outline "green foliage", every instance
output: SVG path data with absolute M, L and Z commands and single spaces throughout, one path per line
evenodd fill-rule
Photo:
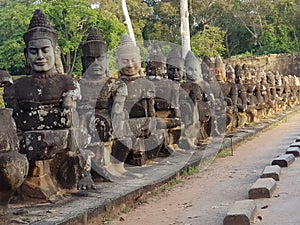
M 1 86 L 0 91 L 0 108 L 5 108 L 5 106 L 3 98 L 3 92 L 4 90 Z
M 293 29 L 293 27 L 287 25 L 281 24 L 277 25 L 279 26 L 271 26 L 266 30 L 264 35 L 262 39 L 262 46 L 258 49 L 256 53 L 259 54 L 269 54 L 284 53 L 288 53 L 297 52 L 300 50 L 300 46 L 298 38 L 296 37 L 296 33 Z
M 220 55 L 227 57 L 244 54 L 263 54 L 299 52 L 300 48 L 299 42 L 300 36 L 300 14 L 299 1 L 293 0 L 250 0 L 246 1 L 234 0 L 204 0 L 200 1 L 189 1 L 190 24 L 191 34 L 191 47 L 197 56 L 207 55 L 212 56 Z M 62 56 L 65 72 L 81 75 L 81 53 L 80 44 L 85 40 L 89 30 L 93 26 L 97 27 L 109 45 L 110 50 L 117 48 L 122 34 L 128 32 L 124 22 L 124 18 L 120 1 L 112 0 L 67 0 L 63 1 L 53 0 L 0 0 L 0 69 L 7 69 L 12 74 L 23 74 L 24 60 L 23 50 L 24 46 L 22 36 L 26 31 L 34 10 L 40 7 L 50 20 L 59 37 L 59 44 L 62 50 Z M 181 45 L 180 24 L 180 5 L 178 0 L 127 0 L 127 6 L 137 41 L 141 43 L 145 40 L 158 40 Z M 141 51 L 144 59 L 147 52 L 142 44 Z M 115 73 L 116 65 L 112 62 L 112 72 Z M 91 8 L 91 3 L 95 3 L 95 8 Z M 169 49 L 163 49 L 164 53 Z
M 24 56 L 23 52 L 24 46 L 22 36 L 26 32 L 30 19 L 29 15 L 33 12 L 34 5 L 30 4 L 25 4 L 23 0 L 22 4 L 15 0 L 10 0 L 12 1 L 7 1 L 3 7 L 0 7 L 0 18 L 1 16 L 0 25 L 0 68 L 10 71 L 11 74 L 24 74 L 23 70 L 24 64 Z
M 198 56 L 202 56 L 206 55 L 210 57 L 214 57 L 220 55 L 224 52 L 225 48 L 223 44 L 225 33 L 225 32 L 220 29 L 220 28 L 212 26 L 205 26 L 204 30 L 200 31 L 191 38 L 191 48 L 194 53 Z

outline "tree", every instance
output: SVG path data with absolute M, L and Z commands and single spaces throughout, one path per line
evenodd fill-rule
M 213 57 L 220 55 L 222 55 L 225 49 L 223 43 L 225 32 L 221 30 L 217 27 L 211 26 L 206 25 L 203 31 L 200 31 L 191 38 L 191 47 L 193 52 L 199 57 L 206 55 L 206 56 Z
M 143 1 L 131 0 L 126 0 L 128 10 L 129 14 L 132 24 L 136 40 L 138 41 L 142 41 L 143 39 L 143 35 L 142 33 L 143 29 L 146 25 L 148 18 L 151 14 L 152 12 L 152 8 L 147 6 Z M 119 22 L 123 23 L 125 19 L 122 10 L 121 0 L 89 0 L 90 3 L 98 3 L 99 7 L 97 10 L 98 10 L 100 14 L 110 12 L 114 12 L 109 14 L 115 17 L 119 20 Z
M 23 69 L 25 65 L 23 50 L 25 46 L 22 37 L 26 31 L 30 21 L 30 15 L 31 17 L 35 7 L 32 3 L 32 1 L 21 1 L 22 3 L 16 0 L 11 0 L 9 1 L 5 1 L 4 5 L 0 9 L 0 18 L 1 16 L 0 25 L 0 68 L 7 70 L 12 74 L 24 74 Z

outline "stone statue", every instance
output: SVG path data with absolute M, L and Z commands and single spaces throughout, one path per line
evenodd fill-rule
M 128 114 L 128 127 L 130 128 L 126 134 L 127 138 L 131 138 L 132 142 L 132 145 L 123 145 L 124 148 L 131 150 L 127 158 L 126 162 L 133 165 L 142 165 L 146 164 L 147 160 L 157 157 L 162 145 L 164 141 L 163 135 L 156 129 L 156 121 L 154 104 L 155 100 L 155 88 L 153 83 L 147 79 L 142 77 L 141 62 L 140 50 L 133 42 L 128 34 L 124 34 L 121 39 L 120 45 L 116 51 L 116 58 L 120 79 L 125 82 L 128 92 L 125 103 L 125 109 Z
M 187 120 L 184 124 L 188 127 L 185 128 L 185 136 L 192 141 L 189 145 L 200 145 L 207 142 L 210 135 L 205 128 L 211 117 L 211 112 L 214 99 L 212 92 L 210 90 L 209 84 L 205 81 L 203 79 L 200 62 L 194 54 L 190 50 L 185 57 L 185 64 L 186 74 L 187 80 L 180 86 L 185 90 L 187 95 L 189 95 L 185 97 L 191 98 L 192 102 L 188 101 L 184 104 L 185 114 L 188 115 Z M 190 110 L 190 113 L 186 112 L 187 109 Z M 195 121 L 191 120 L 195 117 Z M 193 104 L 187 104 L 191 102 Z M 192 108 L 195 107 L 195 109 Z
M 247 107 L 246 111 L 247 115 L 247 123 L 257 122 L 257 107 L 258 101 L 255 93 L 257 88 L 256 87 L 256 78 L 252 76 L 250 69 L 246 64 L 243 64 L 242 67 L 243 72 L 244 76 L 244 86 L 246 91 L 247 97 Z
M 237 103 L 238 115 L 238 120 L 237 127 L 240 128 L 244 127 L 247 123 L 247 116 L 246 112 L 247 108 L 247 94 L 246 89 L 244 85 L 245 80 L 244 76 L 244 72 L 242 68 L 239 64 L 237 64 L 234 69 L 235 77 L 235 82 L 237 87 L 238 93 Z
M 180 125 L 172 129 L 173 142 L 174 150 L 175 150 L 179 147 L 185 149 L 189 149 L 189 147 L 185 144 L 187 140 L 183 133 L 182 135 L 183 129 L 182 131 L 183 126 L 187 127 L 190 122 L 191 124 L 188 113 L 192 111 L 182 113 L 181 111 L 184 107 L 183 105 L 186 99 L 191 100 L 186 92 L 181 88 L 181 84 L 186 80 L 184 66 L 184 60 L 176 47 L 174 47 L 169 53 L 166 61 L 167 71 L 168 80 L 172 80 L 171 97 L 172 108 L 174 117 L 180 119 L 181 123 Z M 193 104 L 190 102 L 188 102 L 188 105 Z
M 59 196 L 58 194 L 61 188 L 72 188 L 77 185 L 83 188 L 90 188 L 94 185 L 90 175 L 89 166 L 80 153 L 80 147 L 77 141 L 76 136 L 78 132 L 78 116 L 76 110 L 76 100 L 81 97 L 78 83 L 69 76 L 61 75 L 57 69 L 58 61 L 56 52 L 58 48 L 57 43 L 57 35 L 53 30 L 49 22 L 41 10 L 36 10 L 30 22 L 28 30 L 23 36 L 26 46 L 24 51 L 26 60 L 28 76 L 18 79 L 9 87 L 4 90 L 4 97 L 5 103 L 8 108 L 13 108 L 13 116 L 16 122 L 17 129 L 20 142 L 20 153 L 26 154 L 30 164 L 30 168 L 28 176 L 21 188 L 21 193 L 31 197 L 55 200 Z
M 234 77 L 232 78 L 233 77 L 230 78 L 231 82 L 226 80 L 226 76 L 230 76 L 234 76 L 234 72 L 232 71 L 227 75 L 226 73 L 226 69 L 225 65 L 222 61 L 221 56 L 220 58 L 219 56 L 215 58 L 215 75 L 216 79 L 219 83 L 223 96 L 224 100 L 226 103 L 226 111 L 227 117 L 226 121 L 227 125 L 227 130 L 234 129 L 236 126 L 236 122 L 237 102 L 237 97 L 238 95 L 237 88 L 234 82 Z
M 180 118 L 175 116 L 175 108 L 178 109 L 179 108 L 178 101 L 179 96 L 177 94 L 177 99 L 173 97 L 173 92 L 174 86 L 178 87 L 175 83 L 167 78 L 166 67 L 166 60 L 159 46 L 155 44 L 150 51 L 148 56 L 146 60 L 146 77 L 151 81 L 152 81 L 155 87 L 155 101 L 154 106 L 157 119 L 157 128 L 163 132 L 164 136 L 164 143 L 160 151 L 160 155 L 165 156 L 169 155 L 171 149 L 175 149 L 174 144 L 177 144 L 180 134 L 178 131 L 178 127 L 180 126 Z
M 119 130 L 118 137 L 119 139 L 125 135 L 120 133 L 124 131 L 125 114 L 124 111 L 124 104 L 127 94 L 127 87 L 123 81 L 109 77 L 109 66 L 108 45 L 104 42 L 102 37 L 97 28 L 93 27 L 90 31 L 87 40 L 82 46 L 82 59 L 83 73 L 80 81 L 80 85 L 82 97 L 78 104 L 78 110 L 80 117 L 80 126 L 84 131 L 83 138 L 89 143 L 85 143 L 85 151 L 92 151 L 96 155 L 92 159 L 93 170 L 99 175 L 106 176 L 106 171 L 114 175 L 119 176 L 125 172 L 124 164 L 129 152 L 122 151 L 122 154 L 114 155 L 115 158 L 112 158 L 112 154 L 119 151 L 113 149 L 117 146 L 117 137 L 113 130 L 113 123 L 117 124 Z
M 14 193 L 24 181 L 27 175 L 29 167 L 28 161 L 25 155 L 18 153 L 19 146 L 17 134 L 16 127 L 15 123 L 12 117 L 12 109 L 0 109 L 0 159 L 0 222 L 1 223 L 2 218 L 7 212 L 8 204 Z
M 211 134 L 211 136 L 216 137 L 221 135 L 225 133 L 226 127 L 226 122 L 227 124 L 225 110 L 226 105 L 223 96 L 223 94 L 218 81 L 216 80 L 215 73 L 215 66 L 211 59 L 207 56 L 204 56 L 201 64 L 201 68 L 203 75 L 203 79 L 209 84 L 210 90 L 213 96 L 214 101 L 211 107 L 211 112 L 212 112 L 210 121 L 207 124 L 207 133 Z

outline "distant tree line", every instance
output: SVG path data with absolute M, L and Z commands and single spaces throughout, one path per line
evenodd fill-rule
M 190 25 L 191 33 L 191 47 L 194 53 L 200 57 L 205 55 L 212 56 L 220 55 L 225 58 L 237 55 L 260 55 L 278 53 L 290 53 L 299 52 L 300 46 L 299 40 L 300 34 L 300 0 L 189 0 Z M 33 12 L 36 8 L 42 9 L 51 21 L 59 36 L 59 44 L 62 50 L 62 58 L 66 73 L 73 73 L 80 74 L 81 66 L 79 58 L 80 54 L 80 44 L 86 36 L 89 29 L 93 26 L 97 26 L 112 50 L 117 47 L 121 36 L 126 31 L 120 0 L 67 0 L 63 1 L 53 0 L 0 0 L 0 68 L 9 70 L 10 74 L 22 74 L 24 65 L 22 34 L 26 31 Z M 180 44 L 180 6 L 178 0 L 126 0 L 137 42 L 138 41 L 159 40 Z

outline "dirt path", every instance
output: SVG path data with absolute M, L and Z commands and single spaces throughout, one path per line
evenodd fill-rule
M 205 170 L 190 177 L 183 182 L 178 184 L 171 190 L 148 199 L 147 203 L 140 205 L 129 212 L 121 214 L 108 224 L 113 225 L 215 225 L 221 225 L 226 214 L 231 205 L 236 201 L 248 198 L 248 190 L 261 174 L 265 166 L 270 164 L 272 159 L 284 152 L 300 133 L 300 112 L 298 114 L 277 126 L 262 133 L 257 134 L 253 139 L 246 142 L 237 147 L 234 152 L 234 156 L 229 156 L 225 158 L 218 158 Z

